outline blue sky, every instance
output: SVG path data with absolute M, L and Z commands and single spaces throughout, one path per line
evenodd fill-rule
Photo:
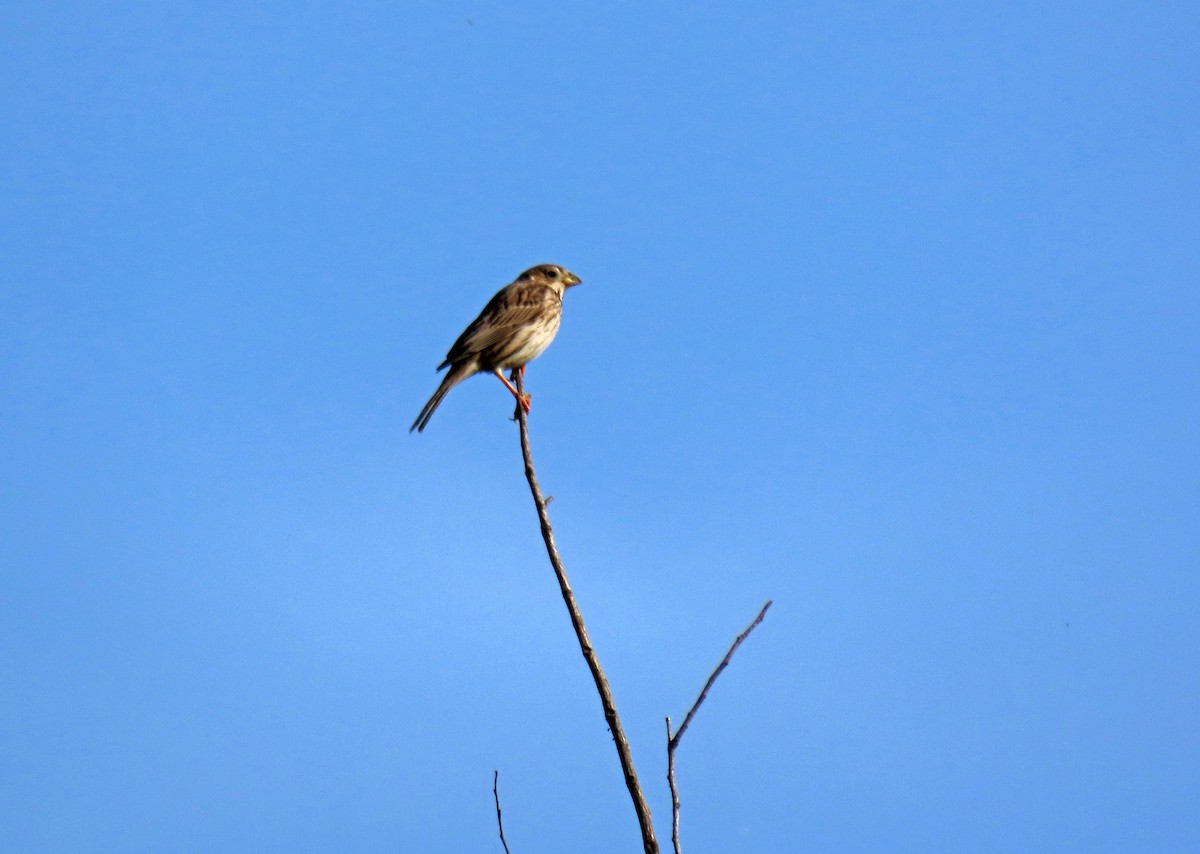
M 534 262 L 563 263 L 585 280 L 568 294 L 560 338 L 529 370 L 534 450 L 564 558 L 616 696 L 663 842 L 670 837 L 662 718 L 682 715 L 729 642 L 768 597 L 777 603 L 718 684 L 678 752 L 685 851 L 1197 851 L 1200 807 L 1200 262 L 1200 14 L 1194 4 L 408 3 L 386 4 L 7 4 L 0 14 L 0 399 L 0 679 L 0 849 L 16 851 L 499 851 L 489 786 L 498 768 L 509 844 L 520 854 L 641 850 L 611 744 L 537 535 L 506 391 L 484 376 L 455 389 L 422 436 L 407 434 L 447 348 L 495 290 Z

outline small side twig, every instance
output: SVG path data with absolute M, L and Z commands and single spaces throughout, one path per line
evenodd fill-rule
M 644 847 L 644 854 L 658 854 L 659 848 L 653 826 L 649 807 L 634 768 L 631 750 L 620 720 L 611 689 L 586 630 L 581 612 L 570 585 L 555 542 L 547 511 L 550 499 L 543 496 L 535 474 L 529 440 L 527 415 L 522 407 L 518 406 L 516 411 L 525 473 L 536 509 L 545 546 L 582 653 L 588 667 L 601 700 L 604 716 L 614 742 L 626 785 L 636 813 Z M 522 371 L 514 369 L 510 375 L 519 394 L 524 394 Z
M 672 734 L 670 717 L 666 717 L 667 745 L 667 777 L 672 799 L 672 841 L 675 854 L 682 854 L 679 839 L 679 823 L 680 803 L 674 773 L 674 755 L 682 737 L 718 677 L 728 665 L 737 649 L 763 620 L 773 601 L 768 599 L 755 618 L 743 632 L 738 635 L 719 664 L 709 677 L 699 695 L 687 713 L 679 729 Z
M 498 827 L 500 840 L 504 848 L 505 854 L 510 854 L 510 852 L 505 839 L 501 815 L 501 809 L 498 794 L 498 770 L 494 771 L 493 787 L 493 791 L 495 803 L 496 816 Z

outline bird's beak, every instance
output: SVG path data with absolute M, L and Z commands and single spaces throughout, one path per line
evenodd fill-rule
M 582 280 L 574 274 L 568 272 L 563 281 L 565 286 L 568 287 L 580 284 Z

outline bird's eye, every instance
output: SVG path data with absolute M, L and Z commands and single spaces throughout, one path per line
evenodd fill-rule
M 547 273 L 548 277 L 552 279 L 557 279 L 559 275 L 558 269 L 554 268 L 550 268 Z

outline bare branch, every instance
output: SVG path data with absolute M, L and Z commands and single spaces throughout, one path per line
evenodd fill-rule
M 669 715 L 666 719 L 666 728 L 668 745 L 667 758 L 667 775 L 672 801 L 672 841 L 675 854 L 681 854 L 679 839 L 679 825 L 680 803 L 674 775 L 674 749 L 672 741 L 671 720 Z
M 493 790 L 496 814 L 500 840 L 504 848 L 505 854 L 510 854 L 510 852 L 505 839 L 501 815 L 501 809 L 498 794 L 498 770 L 494 771 Z
M 773 602 L 769 599 L 751 623 L 734 641 L 723 659 L 709 677 L 698 697 L 686 715 L 681 726 L 671 738 L 672 746 L 676 746 L 684 733 L 718 677 L 728 665 L 733 655 L 741 644 L 762 621 Z
M 587 633 L 581 613 L 571 588 L 555 543 L 547 511 L 548 499 L 543 498 L 534 470 L 529 441 L 527 416 L 522 407 L 518 405 L 516 413 L 520 431 L 520 440 L 526 476 L 533 498 L 546 548 L 583 655 L 590 671 L 601 700 L 605 719 L 614 741 L 624 777 L 639 823 L 645 854 L 658 854 L 659 849 L 651 820 L 650 810 L 636 774 L 629 745 L 623 730 L 609 685 Z M 522 373 L 517 369 L 510 374 L 519 394 L 524 394 Z
M 728 665 L 737 649 L 763 620 L 773 601 L 768 599 L 755 618 L 742 633 L 738 635 L 717 667 L 710 675 L 699 695 L 687 713 L 679 729 L 672 735 L 670 718 L 666 717 L 667 741 L 667 776 L 672 798 L 672 841 L 675 854 L 682 854 L 679 839 L 679 823 L 680 803 L 674 775 L 674 755 L 682 737 L 718 677 Z

